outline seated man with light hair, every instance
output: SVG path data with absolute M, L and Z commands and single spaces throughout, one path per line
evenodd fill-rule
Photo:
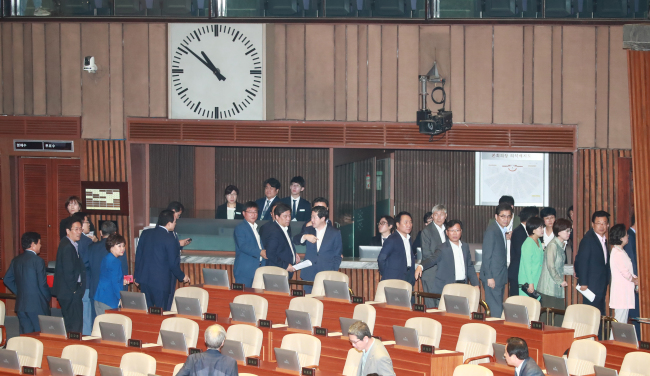
M 204 335 L 207 351 L 200 353 L 190 355 L 176 376 L 234 376 L 238 375 L 238 371 L 237 362 L 232 358 L 226 355 L 222 355 L 220 351 L 223 346 L 226 335 L 226 331 L 221 325 L 215 324 L 207 328 Z
M 363 376 L 371 374 L 376 374 L 384 376 L 394 376 L 395 374 L 390 356 L 381 341 L 372 337 L 370 330 L 367 324 L 361 321 L 358 321 L 351 325 L 348 332 L 349 340 L 355 349 L 363 352 L 357 371 L 357 376 Z

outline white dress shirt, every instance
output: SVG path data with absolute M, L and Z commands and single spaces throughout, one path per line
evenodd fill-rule
M 324 235 L 327 228 L 327 226 L 324 226 L 322 230 L 316 229 L 317 245 L 317 252 L 319 252 Z
M 510 249 L 511 241 L 506 239 L 507 262 L 508 267 L 510 263 Z M 506 232 L 511 232 L 513 228 L 514 216 L 513 214 L 513 216 L 511 219 L 511 220 L 506 228 Z M 505 233 L 504 236 L 505 238 Z
M 466 279 L 466 274 L 464 258 L 461 241 L 459 240 L 457 245 L 450 241 L 454 257 L 455 273 L 455 280 L 462 280 Z
M 405 238 L 399 231 L 398 232 L 402 239 L 404 246 L 406 254 L 407 267 L 410 268 L 411 266 L 411 254 L 410 235 L 407 234 Z
M 547 235 L 546 230 L 546 228 L 544 228 L 543 233 L 543 238 L 544 250 L 550 243 L 550 242 L 555 236 L 553 232 L 552 231 L 550 235 Z
M 229 220 L 233 220 L 235 218 L 235 214 L 236 208 L 233 208 L 227 207 L 227 219 Z
M 515 376 L 519 376 L 521 371 L 521 367 L 522 368 L 524 364 L 527 359 L 523 361 L 519 366 L 515 367 Z
M 255 237 L 259 248 L 262 249 L 261 244 L 259 233 L 258 234 L 257 227 L 258 227 L 257 223 L 251 223 L 247 221 L 252 228 Z M 260 256 L 260 262 L 264 259 L 262 258 L 264 257 Z
M 291 240 L 288 234 L 288 227 L 285 227 L 280 225 L 281 229 L 282 229 L 289 244 L 292 252 L 293 258 L 293 263 L 295 263 L 296 258 L 294 249 L 293 249 Z
M 604 254 L 604 259 L 606 264 L 608 259 L 608 254 L 606 246 L 606 237 L 603 237 L 596 233 L 596 235 L 601 243 Z
M 444 224 L 441 226 L 436 225 L 438 224 L 433 223 L 438 232 L 442 243 L 444 243 L 446 239 L 445 231 L 445 227 Z

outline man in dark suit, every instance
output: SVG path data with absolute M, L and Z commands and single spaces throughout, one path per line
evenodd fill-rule
M 291 240 L 291 231 L 289 227 L 291 220 L 291 211 L 289 207 L 283 203 L 279 203 L 275 208 L 273 213 L 275 220 L 265 231 L 264 235 L 266 239 L 264 244 L 267 258 L 266 266 L 274 266 L 286 269 L 289 273 L 289 279 L 291 279 L 295 270 L 293 266 L 300 261 L 300 257 L 296 252 Z
M 609 255 L 606 238 L 609 230 L 609 218 L 610 214 L 604 211 L 597 211 L 592 214 L 592 229 L 588 231 L 580 242 L 574 265 L 575 273 L 582 291 L 589 289 L 595 294 L 594 302 L 584 298 L 583 303 L 597 308 L 601 311 L 601 315 L 605 315 L 606 299 L 606 294 L 610 279 Z
M 103 259 L 109 252 L 106 248 L 106 240 L 110 234 L 111 235 L 117 232 L 117 226 L 113 221 L 105 220 L 100 226 L 100 236 L 101 240 L 89 246 L 87 255 L 89 267 L 89 271 L 87 276 L 90 298 L 94 306 L 94 298 L 100 277 L 101 267 L 101 263 Z M 129 275 L 127 258 L 126 253 L 118 257 L 122 264 L 122 269 L 123 275 Z M 92 321 L 94 322 L 96 315 L 93 308 L 93 314 Z M 127 291 L 128 285 L 124 285 L 124 291 Z
M 633 269 L 633 274 L 638 276 L 637 260 L 636 239 L 635 217 L 634 213 L 631 218 L 631 225 L 627 232 L 628 236 L 628 243 L 624 247 L 624 249 L 630 258 L 632 263 Z M 639 298 L 638 291 L 635 291 L 635 308 L 629 310 L 628 316 L 631 318 L 639 317 L 640 314 L 639 309 Z M 640 323 L 637 321 L 633 321 L 633 324 L 637 333 L 637 338 L 641 338 L 640 335 Z
M 438 204 L 432 208 L 433 223 L 422 230 L 422 260 L 433 258 L 436 249 L 447 240 L 445 232 L 445 224 L 447 217 L 447 210 L 444 205 Z M 422 274 L 422 283 L 425 292 L 435 293 L 433 288 L 436 278 L 436 274 L 439 267 L 436 263 L 433 267 L 424 270 Z M 429 307 L 436 307 L 439 303 L 439 299 L 425 298 L 425 305 Z
M 412 249 L 410 242 L 410 233 L 412 229 L 412 216 L 407 212 L 401 212 L 395 216 L 396 226 L 396 231 L 386 239 L 378 256 L 378 265 L 381 276 L 381 280 L 394 279 L 404 280 L 412 284 L 415 284 L 415 253 Z
M 81 333 L 83 329 L 83 297 L 85 292 L 86 282 L 86 268 L 79 254 L 78 247 L 78 243 L 82 235 L 82 222 L 73 216 L 65 223 L 66 237 L 62 238 L 57 251 L 53 290 L 61 307 L 61 311 L 64 319 L 66 330 Z
M 528 219 L 535 216 L 539 216 L 539 208 L 530 206 L 523 208 L 519 215 L 519 217 L 521 224 L 512 230 L 510 249 L 510 263 L 508 267 L 509 296 L 515 296 L 519 295 L 518 277 L 519 273 L 519 268 L 521 257 L 521 248 L 524 242 L 528 237 L 525 226 Z
M 233 273 L 236 283 L 242 283 L 247 287 L 251 287 L 255 273 L 258 267 L 266 265 L 266 253 L 257 230 L 257 224 L 255 223 L 258 213 L 258 207 L 255 202 L 249 201 L 243 205 L 243 215 L 245 220 L 235 227 L 234 233 L 235 249 L 236 252 Z
M 189 277 L 184 274 L 180 268 L 180 254 L 179 243 L 173 234 L 176 223 L 176 219 L 172 210 L 164 210 L 159 215 L 156 227 L 142 232 L 136 252 L 135 270 L 134 279 L 139 285 L 141 291 L 145 294 L 148 306 L 160 307 L 168 311 L 171 309 L 170 295 L 174 293 L 171 288 L 173 279 L 187 283 L 191 282 Z
M 322 271 L 338 271 L 341 262 L 342 248 L 342 238 L 339 230 L 327 224 L 327 220 L 329 213 L 327 209 L 321 206 L 317 206 L 312 209 L 311 221 L 313 225 L 305 229 L 306 233 L 314 236 L 315 240 L 306 242 L 306 247 L 305 260 L 310 260 L 312 265 L 302 270 L 300 277 L 306 281 L 314 281 L 316 274 Z M 305 292 L 312 293 L 312 286 L 304 286 Z
M 533 359 L 529 357 L 529 353 L 527 343 L 523 339 L 516 337 L 512 337 L 507 340 L 504 355 L 505 359 L 508 365 L 515 367 L 514 376 L 544 376 L 544 374 L 540 368 Z
M 88 252 L 89 248 L 97 238 L 91 232 L 91 226 L 90 217 L 88 214 L 81 212 L 76 212 L 73 216 L 82 223 L 82 234 L 78 242 L 78 252 L 86 271 L 87 282 L 89 281 L 89 274 L 90 270 L 88 256 Z M 94 316 L 94 308 L 89 289 L 89 283 L 86 282 L 86 287 L 82 301 L 83 305 L 83 326 L 82 335 L 91 335 Z
M 27 232 L 21 236 L 21 245 L 23 249 L 23 253 L 13 259 L 4 277 L 4 285 L 16 295 L 15 311 L 19 320 L 19 328 L 20 334 L 39 332 L 40 328 L 38 316 L 43 315 L 47 316 L 51 315 L 49 304 L 51 298 L 50 289 L 47 283 L 45 264 L 42 258 L 38 256 L 41 248 L 41 235 L 35 232 Z
M 264 191 L 265 197 L 258 199 L 256 202 L 261 211 L 259 212 L 258 219 L 261 220 L 273 220 L 273 215 L 271 211 L 272 207 L 280 202 L 280 200 L 277 196 L 281 185 L 277 179 L 273 178 L 268 178 L 264 183 Z
M 177 376 L 238 376 L 238 371 L 237 362 L 231 357 L 221 354 L 221 350 L 226 336 L 226 331 L 221 325 L 215 324 L 207 328 L 204 335 L 207 351 L 190 355 L 183 366 L 179 371 Z
M 480 278 L 483 284 L 485 293 L 485 300 L 490 309 L 492 317 L 501 317 L 502 312 L 503 296 L 508 275 L 506 241 L 506 234 L 512 215 L 512 205 L 505 203 L 497 206 L 495 213 L 495 222 L 489 224 L 484 234 L 482 246 L 482 264 L 480 272 Z
M 303 177 L 299 176 L 296 176 L 291 179 L 290 186 L 291 195 L 280 200 L 282 202 L 291 208 L 292 221 L 301 221 L 305 222 L 310 220 L 311 214 L 311 205 L 308 201 L 301 197 L 301 193 L 304 191 L 305 181 Z
M 462 234 L 462 222 L 459 220 L 451 220 L 446 223 L 446 237 L 449 239 L 444 243 L 438 246 L 433 256 L 422 260 L 422 263 L 416 267 L 415 279 L 417 280 L 423 273 L 423 271 L 438 265 L 439 269 L 435 276 L 435 280 L 432 286 L 431 292 L 437 294 L 441 294 L 445 285 L 453 283 L 465 283 L 470 282 L 472 286 L 478 286 L 479 282 L 471 259 L 471 255 L 468 244 L 460 241 Z
M 300 245 L 305 243 L 309 238 L 310 240 L 311 235 L 305 236 L 306 232 L 305 232 L 307 228 L 312 226 L 311 220 L 303 225 L 299 234 L 294 235 L 293 239 L 292 239 L 295 245 Z M 329 211 L 329 202 L 326 198 L 318 197 L 313 200 L 312 207 L 320 206 L 325 208 Z M 330 226 L 332 225 L 332 222 L 327 218 L 327 225 Z

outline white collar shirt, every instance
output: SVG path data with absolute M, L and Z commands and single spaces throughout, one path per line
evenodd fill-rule
M 295 263 L 295 252 L 293 248 L 291 240 L 288 233 L 288 227 L 285 227 L 280 225 L 281 229 L 282 229 L 289 244 L 292 252 L 293 258 L 293 263 Z
M 253 232 L 257 242 L 258 246 L 260 250 L 262 249 L 261 244 L 259 233 L 258 234 L 257 227 L 258 227 L 257 223 L 251 223 L 247 221 L 252 228 Z M 263 260 L 262 256 L 260 256 L 260 262 Z
M 519 366 L 515 367 L 515 376 L 520 376 L 521 369 L 523 366 L 526 360 L 524 360 Z
M 466 279 L 466 272 L 465 268 L 464 257 L 462 249 L 462 244 L 460 240 L 459 240 L 457 245 L 450 241 L 451 247 L 453 252 L 455 269 L 455 280 L 462 280 Z
M 506 244 L 507 262 L 508 267 L 510 263 L 510 249 L 511 241 L 506 239 Z M 513 228 L 514 216 L 514 214 L 507 227 L 505 232 L 511 232 Z M 505 233 L 504 236 L 505 238 Z
M 444 224 L 441 226 L 436 225 L 438 224 L 433 223 L 433 224 L 438 232 L 440 237 L 441 242 L 444 243 L 446 239 L 445 231 L 445 227 Z
M 411 252 L 410 235 L 407 234 L 405 238 L 398 230 L 398 233 L 402 239 L 404 246 L 406 254 L 406 258 L 407 268 L 411 268 Z
M 317 252 L 319 252 L 327 227 L 328 226 L 324 226 L 322 230 L 316 229 L 317 245 Z
M 370 346 L 367 350 L 363 350 L 361 366 L 362 371 L 364 370 L 365 369 L 365 365 L 370 351 L 374 345 L 374 338 Z M 364 373 L 362 372 L 363 373 L 361 374 L 366 374 Z
M 546 233 L 546 228 L 544 228 L 543 233 L 543 240 L 544 248 L 546 248 L 551 241 L 555 236 L 553 232 L 549 235 Z
M 600 236 L 600 235 L 596 233 L 596 235 L 601 243 L 604 254 L 604 259 L 606 264 L 607 263 L 608 257 L 606 243 L 606 237 Z

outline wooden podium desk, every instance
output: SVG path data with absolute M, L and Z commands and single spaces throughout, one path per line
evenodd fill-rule
M 648 350 L 643 350 L 639 349 L 632 345 L 611 340 L 607 340 L 605 341 L 599 341 L 606 347 L 607 355 L 605 361 L 605 367 L 615 369 L 619 372 L 625 355 L 631 352 L 639 352 L 650 353 Z

